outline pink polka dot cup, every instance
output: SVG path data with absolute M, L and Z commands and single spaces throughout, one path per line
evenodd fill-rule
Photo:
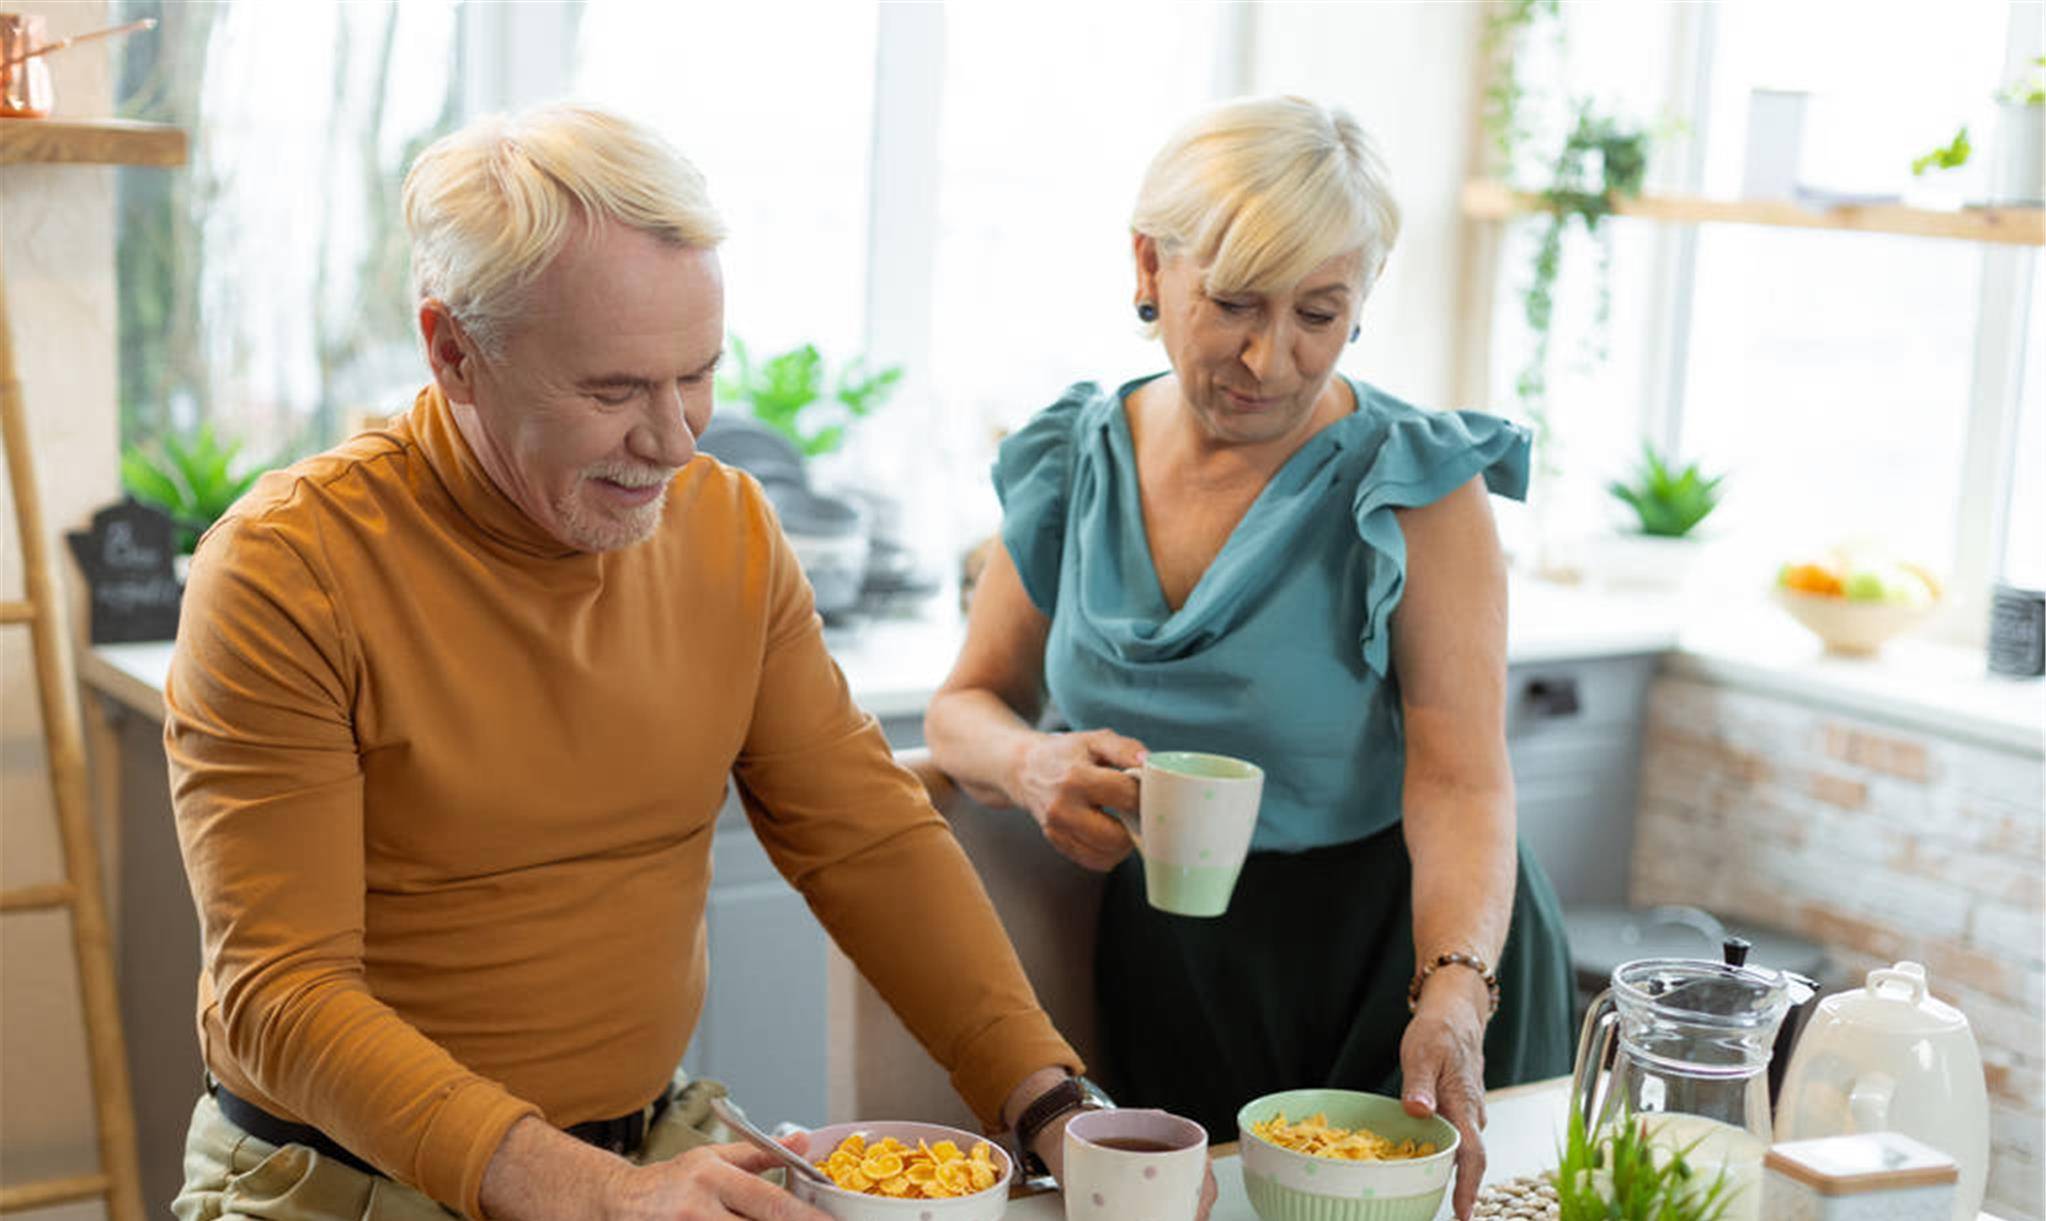
M 1067 1221 L 1194 1221 L 1208 1162 L 1207 1132 L 1196 1122 L 1158 1110 L 1116 1109 L 1085 1112 L 1071 1120 L 1064 1131 L 1064 1198 Z

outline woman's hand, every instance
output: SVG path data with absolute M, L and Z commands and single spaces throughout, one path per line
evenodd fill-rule
M 1400 1054 L 1403 1079 L 1403 1101 L 1408 1114 L 1418 1117 L 1438 1113 L 1460 1133 L 1453 1204 L 1456 1217 L 1469 1221 L 1484 1174 L 1487 1159 L 1480 1134 L 1486 1123 L 1484 1100 L 1483 1038 L 1490 997 L 1480 976 L 1464 968 L 1448 968 L 1432 973 L 1425 984 L 1418 1007 L 1402 1039 Z
M 1140 766 L 1146 751 L 1142 743 L 1107 730 L 1033 735 L 1019 759 L 1010 792 L 1033 816 L 1054 848 L 1085 868 L 1104 872 L 1119 863 L 1135 847 L 1129 833 L 1118 819 L 1103 811 L 1112 809 L 1135 813 L 1138 807 L 1140 784 L 1121 769 Z

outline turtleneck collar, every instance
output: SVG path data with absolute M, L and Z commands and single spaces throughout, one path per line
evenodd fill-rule
M 589 555 L 561 542 L 535 522 L 495 484 L 461 432 L 449 403 L 436 384 L 429 383 L 418 395 L 408 418 L 417 444 L 464 517 L 482 536 L 516 553 L 543 559 L 562 559 Z

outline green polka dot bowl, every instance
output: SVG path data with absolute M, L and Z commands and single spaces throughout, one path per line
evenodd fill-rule
M 1304 1089 L 1265 1095 L 1245 1105 L 1238 1113 L 1241 1166 L 1247 1196 L 1260 1221 L 1432 1221 L 1449 1187 L 1459 1137 L 1455 1128 L 1440 1117 L 1412 1118 L 1397 1099 L 1354 1091 L 1331 1089 Z M 1425 1157 L 1384 1161 L 1352 1161 L 1312 1156 L 1283 1148 L 1257 1135 L 1252 1127 L 1282 1113 L 1295 1122 L 1321 1113 L 1332 1127 L 1365 1128 L 1394 1141 L 1411 1140 L 1432 1143 L 1437 1151 Z

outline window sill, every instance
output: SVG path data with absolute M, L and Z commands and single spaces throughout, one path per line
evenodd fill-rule
M 2046 681 L 1991 676 L 1982 650 L 1909 638 L 1893 640 L 1871 659 L 1828 655 L 1813 636 L 1766 603 L 1725 605 L 1688 616 L 1674 652 L 1666 659 L 1664 671 L 1773 695 L 1946 738 L 1970 741 L 2033 758 L 2046 757 Z

